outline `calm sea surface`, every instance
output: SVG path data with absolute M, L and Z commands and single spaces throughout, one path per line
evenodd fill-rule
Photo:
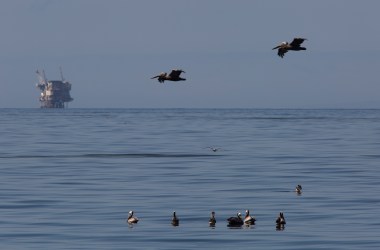
M 265 110 L 243 109 L 73 109 L 59 110 L 22 109 L 0 109 L 0 249 L 290 249 L 380 249 L 380 110 Z M 255 226 L 231 229 L 225 219 L 247 209 L 257 218 Z M 280 211 L 284 212 L 287 223 L 283 231 L 276 231 L 275 221 Z M 125 222 L 130 209 L 141 220 L 133 227 Z M 214 228 L 207 226 L 210 211 L 215 210 L 217 222 Z M 177 228 L 169 223 L 174 210 L 181 221 Z M 293 190 L 298 183 L 303 187 L 303 195 L 297 195 Z M 216 152 L 210 151 L 209 146 L 222 148 Z

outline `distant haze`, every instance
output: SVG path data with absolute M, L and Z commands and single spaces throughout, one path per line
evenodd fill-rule
M 75 100 L 68 105 L 74 108 L 280 108 L 380 108 L 380 27 L 380 0 L 325 0 L 313 1 L 291 0 L 284 1 L 266 0 L 257 1 L 249 0 L 158 0 L 1 0 L 0 5 L 0 108 L 39 108 L 36 69 L 44 69 L 49 80 L 60 79 L 59 67 L 62 66 L 65 78 L 72 83 L 71 95 Z M 288 52 L 282 60 L 272 48 L 284 41 L 291 41 L 295 36 L 309 39 L 303 43 L 307 51 Z M 185 82 L 166 82 L 162 84 L 149 78 L 163 71 L 169 72 L 173 67 L 185 70 Z

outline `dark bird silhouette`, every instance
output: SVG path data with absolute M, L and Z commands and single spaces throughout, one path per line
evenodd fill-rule
M 249 210 L 246 210 L 245 214 L 244 223 L 246 225 L 254 225 L 256 220 L 254 216 L 253 218 L 250 214 Z
M 160 73 L 160 74 L 155 76 L 150 79 L 153 79 L 158 78 L 158 80 L 160 83 L 164 83 L 165 80 L 172 81 L 183 81 L 187 80 L 185 78 L 181 78 L 180 75 L 181 73 L 185 73 L 185 71 L 177 69 L 173 69 L 170 73 L 169 75 L 165 72 Z
M 139 220 L 138 218 L 133 216 L 134 212 L 133 211 L 129 211 L 127 221 L 129 224 L 133 224 L 138 222 Z
M 283 230 L 285 226 L 286 223 L 283 212 L 280 212 L 279 215 L 276 220 L 276 229 L 279 230 Z
M 286 224 L 286 223 L 283 212 L 280 212 L 279 215 L 276 220 L 276 224 L 282 224 L 282 225 Z
M 179 226 L 179 220 L 176 215 L 176 213 L 174 210 L 172 219 L 171 224 L 174 226 Z
M 290 50 L 296 51 L 305 50 L 307 48 L 299 46 L 307 39 L 303 38 L 294 38 L 292 42 L 290 44 L 287 42 L 283 42 L 279 45 L 273 48 L 272 50 L 278 49 L 278 57 L 279 55 L 282 59 L 284 57 L 285 53 L 286 53 Z
M 212 227 L 214 227 L 216 223 L 215 214 L 214 210 L 213 212 L 212 210 L 211 215 L 209 221 L 209 225 Z
M 237 215 L 237 217 L 231 217 L 227 219 L 228 223 L 228 226 L 231 227 L 239 227 L 243 225 L 244 223 L 240 212 L 238 212 Z
M 295 189 L 295 192 L 300 195 L 302 192 L 302 186 L 301 185 L 297 185 Z

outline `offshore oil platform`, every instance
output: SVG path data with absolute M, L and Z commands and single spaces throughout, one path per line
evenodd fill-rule
M 41 108 L 63 108 L 67 107 L 67 103 L 74 99 L 70 96 L 71 84 L 63 78 L 62 68 L 60 68 L 61 80 L 47 80 L 44 70 L 40 71 L 38 70 L 36 71 L 38 78 L 39 82 L 35 85 L 41 90 L 40 100 Z

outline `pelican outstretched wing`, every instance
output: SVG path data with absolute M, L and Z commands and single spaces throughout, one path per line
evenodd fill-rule
M 280 47 L 278 50 L 278 54 L 277 52 L 278 56 L 281 56 L 279 57 L 283 58 L 285 54 L 286 53 L 289 51 L 285 48 Z
M 170 72 L 169 77 L 174 78 L 178 78 L 182 72 L 185 73 L 183 70 L 175 69 L 174 69 Z
M 294 38 L 292 42 L 290 44 L 291 46 L 295 46 L 297 47 L 301 45 L 305 40 L 308 40 L 304 38 Z

